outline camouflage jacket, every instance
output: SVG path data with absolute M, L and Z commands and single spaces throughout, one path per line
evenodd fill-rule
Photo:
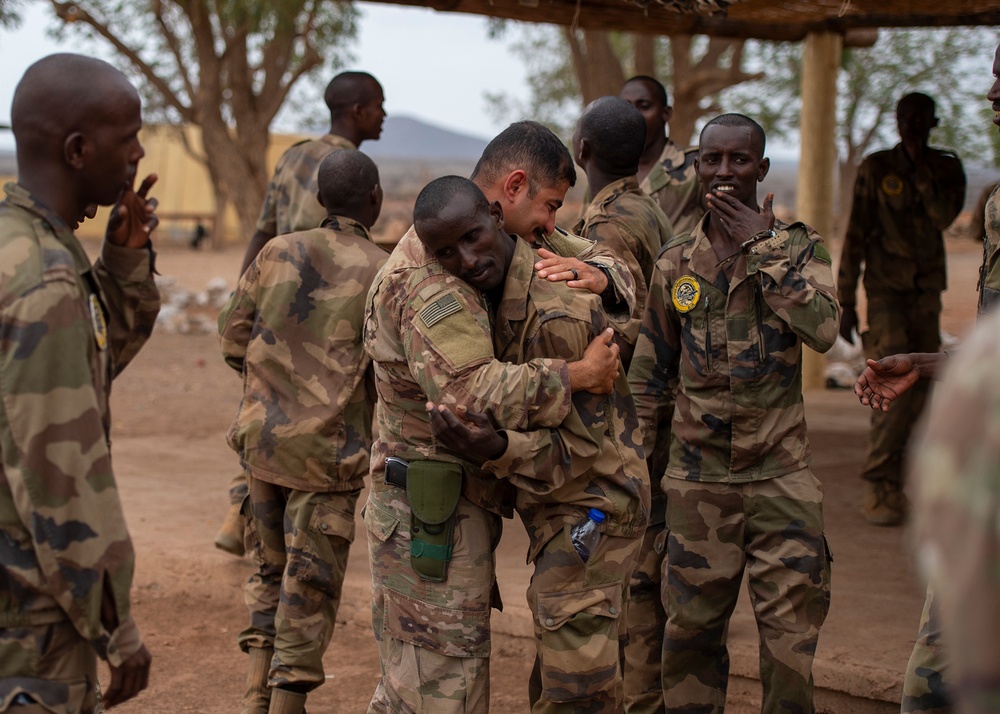
M 388 255 L 372 242 L 366 228 L 347 217 L 330 217 L 317 229 L 280 236 L 268 242 L 246 273 L 218 319 L 223 354 L 228 364 L 244 374 L 244 394 L 227 439 L 254 478 L 303 491 L 353 491 L 361 488 L 368 470 L 374 397 L 370 360 L 362 345 L 363 318 L 368 290 Z
M 105 243 L 93 267 L 70 228 L 20 186 L 7 184 L 7 199 L 0 206 L 0 464 L 0 628 L 42 625 L 67 620 L 100 656 L 116 667 L 138 650 L 142 642 L 130 611 L 130 592 L 135 560 L 111 465 L 109 396 L 112 378 L 121 372 L 149 337 L 161 302 L 152 275 L 153 251 L 129 249 Z M 119 625 L 110 632 L 101 620 L 102 601 L 112 602 Z M 0 677 L 8 664 L 16 668 L 16 662 L 1 662 Z
M 506 432 L 510 446 L 499 460 L 486 462 L 483 468 L 518 485 L 516 505 L 530 538 L 528 562 L 565 526 L 583 521 L 589 508 L 598 508 L 608 516 L 601 531 L 617 536 L 635 537 L 643 533 L 649 514 L 649 480 L 643 456 L 634 404 L 623 374 L 613 395 L 597 395 L 579 391 L 572 397 L 572 409 L 559 428 L 526 433 Z M 536 257 L 529 244 L 517 238 L 517 247 L 509 269 L 494 326 L 494 350 L 499 359 L 518 364 L 537 358 L 559 356 L 571 362 L 580 359 L 590 341 L 608 324 L 597 298 L 589 293 L 535 277 L 533 266 Z M 522 448 L 518 440 L 541 442 L 545 448 Z
M 318 139 L 303 141 L 292 146 L 280 157 L 268 186 L 256 228 L 259 232 L 272 236 L 314 229 L 320 225 L 327 216 L 327 212 L 317 199 L 319 165 L 329 154 L 342 149 L 355 149 L 354 143 L 336 134 L 327 134 Z
M 800 223 L 774 226 L 785 243 L 763 255 L 740 255 L 730 282 L 705 232 L 705 217 L 695 230 L 670 242 L 658 258 L 629 379 L 643 431 L 645 449 L 652 479 L 667 476 L 701 481 L 742 482 L 768 479 L 806 467 L 809 457 L 801 387 L 801 344 L 823 353 L 831 347 L 839 330 L 839 308 L 833 291 L 830 257 L 817 233 Z
M 639 189 L 636 177 L 628 177 L 614 182 L 603 188 L 588 206 L 574 232 L 607 248 L 626 263 L 635 283 L 635 307 L 629 324 L 622 331 L 627 341 L 633 345 L 638 334 L 648 285 L 654 262 L 661 248 L 673 235 L 667 218 L 653 200 Z
M 940 611 L 942 628 L 955 646 L 948 650 L 948 680 L 956 697 L 957 712 L 994 712 L 1000 699 L 1000 685 L 995 674 L 1000 655 L 1000 640 L 995 636 L 1000 606 L 1000 418 L 1000 370 L 1000 311 L 994 310 L 984 317 L 958 354 L 951 358 L 934 393 L 909 461 L 916 490 L 914 527 L 921 544 L 921 564 L 928 567 L 927 575 Z
M 449 405 L 465 405 L 472 410 L 491 413 L 499 429 L 523 430 L 558 426 L 570 411 L 569 371 L 564 360 L 539 359 L 520 366 L 501 363 L 493 357 L 491 317 L 480 293 L 446 271 L 424 247 L 411 226 L 398 244 L 378 275 L 369 294 L 365 317 L 365 348 L 373 361 L 378 401 L 376 410 L 378 435 L 371 453 L 372 488 L 383 488 L 385 459 L 393 455 L 405 460 L 424 459 L 462 463 L 459 458 L 439 449 L 433 441 L 425 405 L 428 400 Z M 513 493 L 511 483 L 468 470 L 464 481 L 463 495 L 480 507 L 508 516 L 512 514 Z M 510 448 L 524 446 L 515 439 Z
M 900 143 L 893 149 L 874 153 L 865 159 L 860 168 L 855 185 L 852 208 L 840 261 L 837 285 L 840 302 L 846 307 L 855 305 L 857 284 L 864 263 L 864 285 L 868 296 L 915 292 L 942 292 L 946 287 L 946 265 L 942 233 L 960 212 L 964 201 L 966 180 L 960 160 L 952 153 L 931 148 L 924 169 L 918 172 Z
M 983 263 L 980 270 L 978 312 L 981 317 L 985 312 L 995 310 L 1000 301 L 1000 198 L 997 187 L 991 192 L 985 208 L 985 234 Z
M 609 285 L 602 296 L 602 305 L 612 327 L 619 331 L 626 328 L 635 309 L 636 293 L 636 283 L 626 262 L 612 253 L 607 247 L 599 245 L 596 241 L 572 234 L 557 226 L 554 231 L 543 239 L 541 244 L 533 247 L 546 249 L 560 256 L 573 257 L 604 270 L 609 280 Z
M 655 200 L 669 220 L 674 236 L 692 230 L 706 211 L 702 200 L 700 183 L 694 163 L 698 155 L 698 147 L 691 147 L 685 150 L 667 138 L 666 144 L 660 158 L 640 184 L 640 188 Z

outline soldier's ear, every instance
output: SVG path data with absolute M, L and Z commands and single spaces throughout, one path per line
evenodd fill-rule
M 493 217 L 499 229 L 503 229 L 504 224 L 503 211 L 501 204 L 497 201 L 490 202 L 489 208 L 491 216 Z
M 320 205 L 326 208 L 320 191 L 316 191 L 316 197 Z
M 518 194 L 523 190 L 527 191 L 528 185 L 526 173 L 523 169 L 516 169 L 510 172 L 504 180 L 502 188 L 503 196 L 508 202 L 513 202 Z
M 68 165 L 77 170 L 82 169 L 86 161 L 88 150 L 88 141 L 82 132 L 73 132 L 64 139 L 64 159 Z
M 762 182 L 769 172 L 770 162 L 769 158 L 764 157 L 761 161 L 758 170 L 757 182 Z

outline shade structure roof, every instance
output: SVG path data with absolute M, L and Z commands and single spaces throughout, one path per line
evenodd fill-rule
M 428 7 L 441 11 L 463 12 L 516 20 L 553 23 L 588 28 L 663 34 L 706 34 L 726 37 L 797 41 L 814 32 L 843 32 L 864 28 L 981 25 L 1000 24 L 1000 0 L 737 0 L 382 0 L 397 4 Z

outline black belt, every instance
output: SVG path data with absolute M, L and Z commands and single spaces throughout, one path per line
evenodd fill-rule
M 408 462 L 396 457 L 388 457 L 385 462 L 384 477 L 384 483 L 405 489 L 407 486 L 407 480 Z

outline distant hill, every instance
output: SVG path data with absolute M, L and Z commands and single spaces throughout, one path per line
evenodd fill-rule
M 414 161 L 445 162 L 476 162 L 489 141 L 478 137 L 462 134 L 428 124 L 414 118 L 403 116 L 390 116 L 384 121 L 382 137 L 377 142 L 365 142 L 362 146 L 363 151 L 376 159 L 392 159 Z

